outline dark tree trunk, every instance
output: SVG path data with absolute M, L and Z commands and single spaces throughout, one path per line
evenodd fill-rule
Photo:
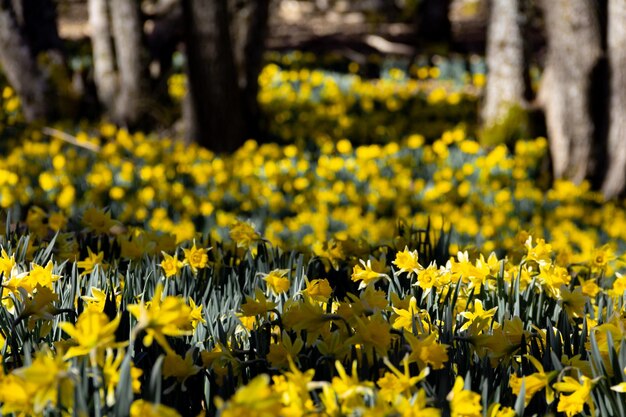
M 626 3 L 622 0 L 609 0 L 608 7 L 607 47 L 610 72 L 609 115 L 610 120 L 608 138 L 608 168 L 602 189 L 606 198 L 611 198 L 623 193 L 626 183 L 626 48 Z
M 416 17 L 417 21 L 418 38 L 426 42 L 435 42 L 448 43 L 452 40 L 451 31 L 451 23 L 449 17 L 449 10 L 450 0 L 422 0 L 418 8 Z
M 62 44 L 57 27 L 57 15 L 55 2 L 52 0 L 21 0 L 22 16 L 22 20 L 21 25 L 27 41 L 31 48 L 32 52 L 35 56 L 41 52 L 45 51 L 54 50 L 60 51 L 63 49 Z
M 118 72 L 118 86 L 119 90 L 114 109 L 112 113 L 117 123 L 134 126 L 148 107 L 146 78 L 148 74 L 142 39 L 143 28 L 140 14 L 139 3 L 135 0 L 111 0 L 111 17 L 117 62 Z
M 521 21 L 522 21 L 520 0 L 491 0 L 490 18 L 487 39 L 487 55 L 488 79 L 482 111 L 482 122 L 485 127 L 496 125 L 504 120 L 513 106 L 520 107 L 524 106 L 526 86 L 525 70 L 527 66 L 525 61 L 524 44 Z
M 259 123 L 260 113 L 257 96 L 259 91 L 258 80 L 263 64 L 263 55 L 265 51 L 265 42 L 268 32 L 268 27 L 270 0 L 255 0 L 251 2 L 251 7 L 249 25 L 244 45 L 244 60 L 245 83 L 242 87 L 243 91 L 244 118 L 246 122 L 246 133 L 248 138 L 260 139 Z
M 546 66 L 538 99 L 544 108 L 552 158 L 554 176 L 579 182 L 593 175 L 597 166 L 594 162 L 594 146 L 595 126 L 592 118 L 590 94 L 593 74 L 598 66 L 602 54 L 600 25 L 598 11 L 593 0 L 542 0 L 542 7 L 544 14 L 548 45 L 548 52 Z
M 191 122 L 187 129 L 189 138 L 217 152 L 229 152 L 238 148 L 245 140 L 245 132 L 242 97 L 238 84 L 238 77 L 235 65 L 231 40 L 227 0 L 183 0 L 184 13 L 186 25 L 186 44 L 188 87 L 192 113 L 186 120 Z
M 33 54 L 17 22 L 10 0 L 0 0 L 0 65 L 9 82 L 13 87 L 21 99 L 23 112 L 26 119 L 30 121 L 45 118 L 51 110 L 46 99 L 48 88 L 48 83 L 37 65 Z

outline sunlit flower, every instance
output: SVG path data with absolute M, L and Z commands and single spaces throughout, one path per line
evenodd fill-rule
M 274 294 L 279 295 L 284 293 L 288 291 L 290 286 L 290 281 L 286 276 L 289 270 L 273 270 L 267 274 L 263 274 L 263 279 L 266 283 L 267 286 Z
M 105 313 L 89 309 L 83 312 L 78 318 L 76 325 L 66 322 L 59 323 L 59 327 L 68 334 L 77 345 L 70 348 L 65 355 L 65 360 L 76 356 L 89 355 L 94 349 L 103 350 L 109 348 L 118 347 L 124 343 L 115 343 L 115 332 L 119 324 L 120 316 L 116 317 L 113 321 L 109 321 L 109 319 Z
M 193 273 L 197 275 L 198 269 L 202 269 L 206 267 L 208 262 L 208 256 L 207 251 L 210 249 L 202 248 L 197 248 L 194 241 L 192 248 L 188 249 L 184 248 L 183 250 L 185 257 L 185 261 L 191 268 Z
M 481 396 L 473 391 L 464 389 L 464 381 L 462 377 L 457 376 L 452 391 L 448 394 L 447 398 L 450 403 L 451 417 L 478 417 L 482 416 Z
M 164 272 L 167 279 L 168 278 L 175 277 L 183 266 L 183 262 L 178 260 L 177 255 L 172 256 L 164 252 L 163 253 L 164 258 L 160 265 Z
M 423 268 L 419 262 L 418 263 L 419 258 L 417 250 L 409 251 L 408 247 L 404 247 L 406 248 L 401 252 L 397 252 L 395 260 L 393 262 L 398 268 L 400 272 L 412 273 L 417 274 Z
M 388 275 L 384 273 L 375 271 L 372 266 L 372 261 L 369 259 L 366 263 L 364 260 L 360 260 L 361 265 L 354 265 L 351 279 L 355 282 L 360 282 L 359 289 L 362 289 L 374 283 L 383 278 L 389 279 Z
M 589 405 L 591 410 L 591 415 L 595 415 L 595 408 L 591 397 L 592 383 L 591 379 L 583 375 L 582 377 L 581 375 L 582 385 L 578 380 L 568 376 L 563 377 L 563 380 L 554 384 L 554 388 L 561 393 L 571 393 L 568 395 L 560 394 L 557 409 L 560 412 L 565 412 L 568 417 L 572 417 L 582 412 L 586 403 Z
M 497 306 L 488 310 L 484 310 L 483 305 L 481 300 L 475 298 L 472 311 L 461 312 L 460 315 L 467 320 L 459 330 L 461 331 L 468 330 L 474 334 L 478 334 L 488 328 L 497 309 Z
M 163 349 L 168 353 L 172 351 L 170 346 L 167 341 L 166 336 L 178 337 L 191 334 L 193 330 L 191 315 L 191 308 L 187 305 L 182 297 L 176 296 L 167 296 L 162 299 L 163 286 L 159 283 L 156 288 L 153 296 L 148 306 L 145 303 L 128 305 L 127 309 L 138 321 L 136 326 L 133 331 L 136 334 L 142 331 L 147 332 L 142 341 L 145 346 L 150 346 L 155 339 Z

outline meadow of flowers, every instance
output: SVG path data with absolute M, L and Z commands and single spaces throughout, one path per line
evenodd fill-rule
M 260 99 L 284 145 L 248 142 L 232 156 L 220 156 L 192 145 L 140 133 L 131 133 L 107 123 L 62 130 L 21 125 L 17 97 L 5 86 L 0 103 L 0 135 L 10 143 L 0 160 L 0 271 L 2 282 L 0 317 L 0 413 L 17 415 L 172 416 L 452 416 L 456 417 L 544 415 L 626 416 L 626 337 L 624 253 L 626 246 L 626 213 L 622 202 L 605 202 L 587 186 L 545 181 L 547 142 L 543 137 L 488 147 L 480 144 L 470 126 L 446 121 L 438 133 L 411 134 L 402 117 L 407 108 L 476 105 L 471 88 L 461 93 L 448 87 L 427 87 L 397 72 L 378 87 L 357 77 L 342 91 L 336 77 L 301 69 L 286 71 L 274 65 L 262 72 Z M 443 120 L 464 121 L 447 107 L 433 110 Z M 399 100 L 402 108 L 394 116 L 389 101 Z M 429 70 L 416 78 L 434 85 Z M 360 119 L 354 108 L 369 109 Z M 171 89 L 182 88 L 174 78 Z

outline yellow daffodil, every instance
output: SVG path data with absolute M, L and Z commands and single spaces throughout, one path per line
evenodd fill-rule
M 403 395 L 410 396 L 417 390 L 416 384 L 428 376 L 429 372 L 429 368 L 424 368 L 417 376 L 411 376 L 409 369 L 409 364 L 408 357 L 405 356 L 403 363 L 404 372 L 399 371 L 385 356 L 384 361 L 385 364 L 392 372 L 386 372 L 382 377 L 378 379 L 377 384 L 380 388 L 380 396 L 386 401 L 393 402 L 397 396 Z
M 289 290 L 290 285 L 290 281 L 286 276 L 289 271 L 287 270 L 273 270 L 267 274 L 263 274 L 263 280 L 265 281 L 268 288 L 273 294 L 279 295 L 285 293 Z
M 357 364 L 356 360 L 352 362 L 352 372 L 349 376 L 340 361 L 335 361 L 335 367 L 337 372 L 337 376 L 333 377 L 331 383 L 332 388 L 336 396 L 340 399 L 349 403 L 350 399 L 356 396 L 373 393 L 374 384 L 369 381 L 360 381 L 358 375 Z
M 332 289 L 328 280 L 326 279 L 315 279 L 311 281 L 307 281 L 306 288 L 302 292 L 308 296 L 312 299 L 319 302 L 326 302 L 330 297 L 332 293 Z
M 190 316 L 191 324 L 194 330 L 195 330 L 198 324 L 199 323 L 207 324 L 203 314 L 203 305 L 196 305 L 194 300 L 190 297 L 189 304 L 191 309 Z
M 118 225 L 118 222 L 117 222 L 111 218 L 111 213 L 102 211 L 95 208 L 88 208 L 83 215 L 82 221 L 85 226 L 96 233 L 101 234 L 108 234 L 112 229 L 114 227 Z
M 448 394 L 447 398 L 450 404 L 451 417 L 478 417 L 482 416 L 481 396 L 473 391 L 464 389 L 464 381 L 462 377 L 457 376 L 452 391 Z
M 92 251 L 88 246 L 88 256 L 84 260 L 77 262 L 77 267 L 85 270 L 81 273 L 81 277 L 92 273 L 95 267 L 102 265 L 104 257 L 104 252 L 99 252 L 95 255 Z
M 128 305 L 127 309 L 138 321 L 132 333 L 137 334 L 142 331 L 147 332 L 142 341 L 145 346 L 150 346 L 155 339 L 166 352 L 172 352 L 171 348 L 165 337 L 167 336 L 178 337 L 192 334 L 193 330 L 191 314 L 191 308 L 187 305 L 182 297 L 176 296 L 167 296 L 162 299 L 163 286 L 159 283 L 156 288 L 153 296 L 148 307 L 145 303 Z
M 295 360 L 304 346 L 302 339 L 298 338 L 293 342 L 290 336 L 283 330 L 280 340 L 276 343 L 270 344 L 269 352 L 267 356 L 268 361 L 275 367 L 280 368 L 287 368 L 289 365 L 289 359 Z
M 537 262 L 540 266 L 548 264 L 551 262 L 553 254 L 552 247 L 551 245 L 546 243 L 544 239 L 537 239 L 535 244 L 533 246 L 533 239 L 530 235 L 525 243 L 527 251 L 526 260 L 529 261 L 533 261 Z
M 289 302 L 285 307 L 282 318 L 284 326 L 288 329 L 299 331 L 306 330 L 307 334 L 307 344 L 313 343 L 317 338 L 330 332 L 330 320 L 322 306 L 318 303 L 303 295 L 303 300 L 296 302 Z
M 269 384 L 269 377 L 266 375 L 261 375 L 256 377 L 245 386 L 241 388 L 226 402 L 219 400 L 215 401 L 217 406 L 220 410 L 220 416 L 225 417 L 253 416 L 264 417 L 272 417 L 281 415 L 282 406 L 280 396 L 272 390 Z
M 131 405 L 130 410 L 130 417 L 180 417 L 181 415 L 174 409 L 170 407 L 166 406 L 162 404 L 157 404 L 151 403 L 142 399 L 134 401 Z
M 207 253 L 209 249 L 205 248 L 197 248 L 195 241 L 193 245 L 190 249 L 183 248 L 183 250 L 185 257 L 184 262 L 189 265 L 193 273 L 197 275 L 198 269 L 206 268 L 208 261 L 208 255 Z
M 73 399 L 73 382 L 70 376 L 70 363 L 63 360 L 62 355 L 54 355 L 48 348 L 36 353 L 32 363 L 28 366 L 16 369 L 11 373 L 7 380 L 0 378 L 0 391 L 7 394 L 0 394 L 0 400 L 3 404 L 2 409 L 3 413 L 15 412 L 23 415 L 34 414 L 41 415 L 47 406 L 70 406 Z
M 591 379 L 583 375 L 581 376 L 582 384 L 576 379 L 568 376 L 563 377 L 563 380 L 554 384 L 554 389 L 560 392 L 557 411 L 563 412 L 569 417 L 577 415 L 583 411 L 585 404 L 590 405 L 591 415 L 595 415 L 595 408 L 591 397 L 592 383 Z M 561 394 L 563 393 L 570 393 L 569 395 Z
M 447 353 L 448 345 L 438 343 L 436 339 L 436 334 L 433 333 L 427 336 L 419 338 L 409 333 L 405 333 L 404 336 L 409 344 L 411 349 L 411 352 L 408 357 L 409 363 L 417 363 L 421 370 L 426 366 L 430 366 L 434 369 L 442 369 L 449 358 Z
M 590 261 L 591 267 L 595 270 L 604 270 L 608 267 L 609 262 L 615 260 L 616 258 L 611 248 L 608 244 L 596 249 L 591 253 Z
M 241 306 L 241 315 L 245 317 L 255 316 L 259 315 L 263 315 L 267 313 L 276 307 L 276 304 L 270 301 L 268 301 L 263 292 L 259 287 L 255 291 L 255 298 L 247 296 L 245 298 L 245 302 Z
M 467 320 L 459 330 L 461 331 L 468 330 L 473 334 L 479 334 L 488 328 L 497 309 L 497 306 L 488 310 L 484 310 L 483 305 L 481 300 L 477 299 L 474 302 L 472 311 L 461 312 L 460 315 Z
M 52 284 L 57 281 L 61 278 L 61 276 L 53 273 L 53 264 L 50 260 L 45 267 L 35 264 L 31 264 L 31 269 L 27 277 L 24 278 L 22 286 L 27 289 L 31 288 L 35 288 L 37 285 L 51 289 L 52 289 Z
M 571 291 L 564 285 L 560 289 L 560 296 L 559 303 L 567 313 L 571 320 L 572 319 L 578 317 L 582 317 L 584 314 L 584 309 L 587 302 L 589 298 L 583 295 L 581 287 L 578 287 Z
M 172 256 L 164 252 L 162 252 L 164 258 L 160 265 L 163 270 L 165 274 L 166 278 L 176 277 L 183 266 L 183 262 L 178 260 L 177 255 Z
M 419 262 L 419 258 L 417 250 L 409 251 L 408 247 L 404 247 L 406 248 L 401 252 L 397 252 L 395 260 L 392 263 L 397 266 L 400 272 L 416 274 L 421 270 L 424 269 Z
M 94 350 L 102 350 L 114 347 L 118 347 L 125 343 L 116 343 L 115 338 L 115 332 L 119 324 L 120 316 L 118 316 L 111 322 L 105 313 L 88 309 L 83 312 L 78 318 L 76 325 L 66 322 L 59 323 L 59 327 L 68 334 L 77 345 L 70 348 L 65 355 L 65 359 L 89 354 Z
M 494 403 L 489 406 L 487 413 L 487 417 L 516 417 L 516 413 L 514 409 L 510 407 L 504 407 L 498 403 Z
M 527 405 L 535 394 L 545 388 L 546 390 L 546 398 L 549 404 L 553 401 L 553 392 L 549 385 L 550 382 L 558 372 L 554 371 L 548 373 L 544 372 L 544 368 L 538 360 L 530 356 L 526 356 L 528 360 L 532 363 L 537 370 L 538 371 L 530 375 L 519 377 L 513 373 L 510 378 L 509 384 L 515 395 L 520 395 L 522 382 L 525 384 L 525 390 L 524 403 Z
M 378 272 L 373 270 L 372 263 L 371 259 L 367 261 L 360 260 L 361 265 L 354 265 L 351 279 L 355 282 L 360 282 L 359 289 L 362 289 L 376 282 L 382 278 L 389 279 L 388 275 L 382 272 Z
M 47 287 L 42 287 L 38 285 L 33 291 L 33 295 L 24 300 L 24 307 L 20 315 L 20 318 L 40 319 L 47 320 L 52 320 L 59 310 L 53 303 L 60 301 L 58 295 L 56 294 Z
M 201 369 L 201 367 L 195 365 L 193 359 L 193 349 L 189 349 L 184 358 L 173 352 L 168 353 L 165 357 L 163 363 L 163 368 L 162 373 L 165 378 L 172 377 L 176 378 L 179 383 L 184 383 L 186 379 L 198 373 Z
M 257 242 L 261 239 L 260 235 L 255 231 L 253 226 L 249 223 L 243 222 L 238 221 L 231 226 L 230 231 L 230 236 L 233 241 L 236 242 L 238 247 L 249 248 L 253 244 Z
M 9 256 L 5 250 L 6 249 L 1 249 L 0 266 L 0 271 L 3 275 L 3 280 L 7 280 L 11 276 L 11 272 L 13 268 L 16 264 L 15 259 L 15 254 Z
M 431 263 L 427 268 L 420 270 L 417 274 L 417 280 L 416 285 L 420 287 L 424 292 L 424 294 L 428 294 L 435 287 L 439 284 L 439 278 L 441 274 L 435 263 Z
M 402 329 L 412 333 L 414 324 L 417 331 L 423 333 L 430 333 L 430 325 L 423 317 L 428 315 L 427 311 L 422 312 L 417 306 L 417 301 L 415 297 L 411 297 L 407 309 L 401 309 L 394 307 L 392 307 L 395 314 L 392 318 L 392 326 L 396 329 Z
M 124 349 L 118 349 L 116 354 L 113 353 L 113 349 L 107 347 L 106 354 L 102 367 L 102 372 L 104 380 L 106 404 L 111 407 L 115 405 L 115 391 L 120 380 L 120 370 L 125 354 Z M 140 369 L 132 366 L 130 370 L 131 382 L 133 393 L 140 393 L 141 385 L 140 377 L 144 372 Z

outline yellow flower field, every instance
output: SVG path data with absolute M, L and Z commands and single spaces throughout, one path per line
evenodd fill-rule
M 19 103 L 8 87 L 3 90 L 0 136 L 20 132 L 12 148 L 0 157 L 0 269 L 2 288 L 0 315 L 0 413 L 17 415 L 174 416 L 402 416 L 507 417 L 527 415 L 626 416 L 626 329 L 624 257 L 626 246 L 626 213 L 622 202 L 605 202 L 585 184 L 544 181 L 547 139 L 518 140 L 514 145 L 481 146 L 470 127 L 447 125 L 438 134 L 411 134 L 382 145 L 348 141 L 360 122 L 339 106 L 345 99 L 332 80 L 314 72 L 285 72 L 271 65 L 261 75 L 261 99 L 276 116 L 273 133 L 287 141 L 284 145 L 248 142 L 233 155 L 224 156 L 170 139 L 126 131 L 108 123 L 68 130 L 20 126 Z M 368 82 L 355 78 L 350 106 L 395 107 L 389 97 L 415 94 L 422 84 L 405 82 L 399 77 L 373 90 Z M 307 107 L 315 90 L 328 106 L 312 119 L 289 124 L 294 100 Z M 467 99 L 442 87 L 425 94 L 427 106 L 464 106 Z M 339 115 L 338 131 L 328 133 L 323 125 Z M 290 130 L 297 124 L 312 137 Z M 382 121 L 372 118 L 366 132 Z M 380 131 L 380 140 L 397 133 Z

